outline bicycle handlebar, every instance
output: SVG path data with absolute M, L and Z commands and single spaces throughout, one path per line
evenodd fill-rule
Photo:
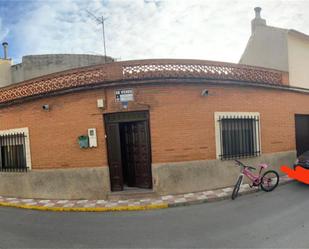
M 237 160 L 233 160 L 240 166 L 246 167 L 245 166 L 242 162 L 241 162 Z
M 234 160 L 238 165 L 244 167 L 244 168 L 248 168 L 250 170 L 256 170 L 256 168 L 254 167 L 245 165 L 241 162 L 237 160 Z

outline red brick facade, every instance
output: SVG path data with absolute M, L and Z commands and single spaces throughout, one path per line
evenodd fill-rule
M 32 169 L 55 168 L 86 167 L 107 166 L 107 158 L 103 114 L 112 112 L 138 110 L 150 110 L 150 122 L 152 157 L 152 163 L 173 162 L 212 159 L 216 159 L 214 112 L 260 112 L 260 117 L 262 153 L 268 153 L 295 150 L 295 127 L 294 114 L 309 114 L 309 101 L 308 94 L 276 89 L 270 89 L 259 87 L 207 83 L 207 79 L 202 83 L 152 83 L 135 86 L 117 86 L 79 92 L 39 99 L 0 109 L 0 130 L 29 127 L 32 165 Z M 76 137 L 87 133 L 88 128 L 97 128 L 98 148 L 80 149 Z M 134 90 L 134 102 L 129 102 L 129 108 L 124 110 L 119 103 L 115 101 L 115 90 L 120 88 L 129 88 Z M 106 107 L 103 111 L 97 108 L 96 100 L 103 97 L 106 102 Z M 201 96 L 201 91 L 206 88 L 209 90 L 209 96 Z M 51 110 L 47 111 L 42 110 L 42 104 L 49 104 Z

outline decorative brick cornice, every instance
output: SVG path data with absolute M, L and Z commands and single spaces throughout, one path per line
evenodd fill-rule
M 279 71 L 228 63 L 223 63 L 210 61 L 188 60 L 143 60 L 139 61 L 132 61 L 118 62 L 76 69 L 53 74 L 16 84 L 0 89 L 0 105 L 35 96 L 43 96 L 60 91 L 94 85 L 104 85 L 112 82 L 116 84 L 119 83 L 150 80 L 157 80 L 164 81 L 164 79 L 174 79 L 180 82 L 184 79 L 223 80 L 231 81 L 277 85 L 283 85 L 283 72 Z
M 211 62 L 194 64 L 182 63 L 180 61 L 177 63 L 156 63 L 128 65 L 123 65 L 123 74 L 125 80 L 133 79 L 137 80 L 142 79 L 165 78 L 201 78 L 210 79 L 243 81 L 248 82 L 271 84 L 282 84 L 282 72 L 251 67 L 234 64 L 222 63 L 220 64 Z

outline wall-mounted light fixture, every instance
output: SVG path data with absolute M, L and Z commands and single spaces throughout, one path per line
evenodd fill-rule
M 49 111 L 50 109 L 50 108 L 49 104 L 44 104 L 42 107 L 43 110 L 45 111 Z
M 201 93 L 201 96 L 208 96 L 209 94 L 209 93 L 208 89 L 203 89 Z

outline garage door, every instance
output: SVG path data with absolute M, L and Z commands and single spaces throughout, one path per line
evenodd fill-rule
M 297 156 L 301 155 L 304 152 L 309 150 L 309 115 L 305 115 L 297 114 L 295 116 L 295 120 L 296 140 L 296 144 Z

